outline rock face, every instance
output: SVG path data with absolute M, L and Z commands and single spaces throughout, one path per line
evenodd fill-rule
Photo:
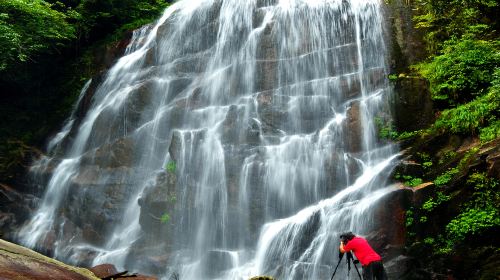
M 500 139 L 486 143 L 482 143 L 476 139 L 458 137 L 451 135 L 442 135 L 421 138 L 411 143 L 405 153 L 406 158 L 416 159 L 422 154 L 433 155 L 427 160 L 434 162 L 433 168 L 425 170 L 419 175 L 424 179 L 428 178 L 432 179 L 452 168 L 458 170 L 446 183 L 439 185 L 428 182 L 412 188 L 413 194 L 408 206 L 411 211 L 406 212 L 407 217 L 413 221 L 406 226 L 406 246 L 404 254 L 398 261 L 406 271 L 401 279 L 494 279 L 499 273 L 498 259 L 499 253 L 495 248 L 499 247 L 498 226 L 489 228 L 478 233 L 470 234 L 462 241 L 456 241 L 446 254 L 436 254 L 435 249 L 442 249 L 445 245 L 437 240 L 441 238 L 450 239 L 446 227 L 452 219 L 456 218 L 473 202 L 471 198 L 477 196 L 475 187 L 467 182 L 472 174 L 480 174 L 487 175 L 491 178 L 500 179 L 494 168 L 498 165 L 498 154 L 500 150 Z M 438 193 L 448 197 L 431 208 L 424 209 L 424 204 L 432 199 L 436 203 Z
M 43 186 L 58 183 L 65 186 L 63 204 L 52 212 L 59 221 L 45 231 L 37 244 L 40 250 L 54 253 L 54 240 L 70 249 L 63 253 L 76 262 L 88 265 L 99 253 L 92 248 L 121 243 L 129 237 L 125 227 L 121 228 L 123 214 L 132 209 L 127 221 L 134 215 L 138 216 L 138 239 L 134 239 L 124 263 L 149 271 L 162 272 L 175 253 L 178 260 L 199 258 L 203 273 L 211 278 L 234 266 L 234 248 L 248 249 L 258 241 L 259 230 L 264 222 L 289 216 L 308 206 L 338 193 L 341 187 L 352 184 L 363 171 L 366 148 L 375 146 L 364 130 L 367 115 L 380 108 L 367 107 L 366 95 L 386 91 L 388 86 L 383 58 L 372 50 L 383 45 L 366 34 L 357 42 L 356 20 L 349 1 L 343 1 L 337 13 L 347 13 L 336 25 L 337 30 L 324 29 L 329 35 L 314 39 L 308 30 L 315 22 L 293 28 L 295 20 L 289 17 L 267 22 L 265 14 L 280 1 L 259 0 L 251 12 L 251 32 L 257 34 L 255 60 L 246 57 L 248 50 L 226 63 L 224 55 L 213 52 L 225 49 L 217 47 L 217 30 L 221 29 L 220 9 L 227 8 L 218 0 L 202 14 L 195 14 L 191 17 L 204 20 L 187 20 L 179 26 L 170 18 L 158 27 L 157 36 L 139 60 L 93 79 L 75 112 L 73 125 L 54 153 L 55 167 L 67 156 L 76 161 L 66 173 L 48 167 L 37 174 Z M 408 190 L 400 189 L 386 198 L 374 212 L 379 230 L 370 234 L 370 240 L 396 267 L 405 261 L 397 258 L 404 244 L 404 213 L 410 196 Z M 321 212 L 317 212 L 301 230 L 290 255 L 297 264 L 318 233 Z M 422 108 L 421 114 L 427 115 L 432 108 L 420 99 L 412 100 L 406 90 L 415 85 L 402 83 L 399 103 Z M 403 45 L 410 30 L 398 28 L 397 43 L 403 53 L 414 46 Z M 233 47 L 247 41 L 228 32 L 228 58 Z M 279 43 L 293 34 L 298 29 L 293 47 L 278 49 Z M 312 265 L 300 262 L 297 266 L 297 275 L 307 276 Z M 117 92 L 122 93 L 101 107 L 93 103 Z M 10 203 L 22 200 L 13 192 L 4 196 Z M 180 35 L 181 46 L 162 38 Z M 183 252 L 180 245 L 196 243 L 192 252 Z M 321 276 L 328 275 L 330 267 L 320 264 Z M 325 23 L 342 18 L 325 13 Z M 80 133 L 89 138 L 79 146 Z M 69 173 L 63 184 L 56 181 Z M 114 243 L 105 238 L 120 236 Z M 217 54 L 224 63 L 213 61 Z M 224 85 L 217 87 L 217 80 L 224 80 Z M 404 120 L 400 125 L 410 125 L 412 121 Z M 90 246 L 80 251 L 82 243 Z M 306 19 L 316 14 L 304 14 Z
M 0 239 L 0 279 L 15 279 L 38 280 L 54 279 L 67 280 L 100 280 L 92 272 L 86 269 L 82 268 L 73 267 L 44 256 L 33 251 L 6 241 Z

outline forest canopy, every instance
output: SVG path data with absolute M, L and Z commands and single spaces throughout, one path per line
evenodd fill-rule
M 102 39 L 125 25 L 138 26 L 150 22 L 156 18 L 160 12 L 164 10 L 168 3 L 161 0 L 81 0 L 56 1 L 30 0 L 9 0 L 0 2 L 0 71 L 11 70 L 17 65 L 28 62 L 36 62 L 39 55 L 60 55 L 65 49 L 85 46 Z

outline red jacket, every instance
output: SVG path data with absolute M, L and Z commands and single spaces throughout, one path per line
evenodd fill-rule
M 381 257 L 376 253 L 364 238 L 359 237 L 355 237 L 349 241 L 344 247 L 345 252 L 352 251 L 363 266 L 367 266 L 369 264 L 374 261 L 381 261 Z

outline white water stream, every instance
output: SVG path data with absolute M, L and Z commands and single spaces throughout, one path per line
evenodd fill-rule
M 49 156 L 33 166 L 33 174 L 50 173 L 45 194 L 36 213 L 19 234 L 21 242 L 34 249 L 55 239 L 54 256 L 70 262 L 81 263 L 85 253 L 97 264 L 111 262 L 119 267 L 149 272 L 148 257 L 164 256 L 162 274 L 166 279 L 175 271 L 182 279 L 245 279 L 258 274 L 268 274 L 284 279 L 327 279 L 337 257 L 338 235 L 347 229 L 363 235 L 370 232 L 374 223 L 369 210 L 385 195 L 394 189 L 386 184 L 386 177 L 397 152 L 394 146 L 377 141 L 375 119 L 389 117 L 386 52 L 380 3 L 376 0 L 185 0 L 173 4 L 156 24 L 136 31 L 126 52 L 108 72 L 93 94 L 90 105 L 82 118 L 74 114 L 63 129 L 49 144 Z M 168 228 L 160 234 L 140 216 L 148 193 L 162 187 L 169 192 Z M 88 232 L 104 235 L 104 242 L 89 241 Z M 160 183 L 161 176 L 176 177 L 167 187 Z M 88 94 L 88 83 L 81 96 Z

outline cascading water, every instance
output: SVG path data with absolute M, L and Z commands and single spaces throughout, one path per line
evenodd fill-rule
M 63 130 L 50 144 L 50 157 L 36 163 L 32 171 L 46 187 L 46 193 L 35 216 L 18 234 L 23 244 L 39 248 L 54 240 L 53 252 L 56 257 L 75 263 L 97 264 L 111 262 L 120 267 L 167 275 L 176 271 L 182 279 L 244 279 L 257 274 L 269 274 L 285 279 L 327 279 L 337 255 L 339 233 L 348 229 L 360 234 L 367 234 L 373 225 L 370 209 L 382 197 L 393 190 L 385 181 L 395 150 L 393 146 L 376 140 L 375 118 L 388 118 L 388 86 L 380 4 L 377 0 L 186 0 L 172 5 L 155 25 L 136 31 L 126 53 L 106 75 L 95 91 L 85 113 L 74 114 Z

